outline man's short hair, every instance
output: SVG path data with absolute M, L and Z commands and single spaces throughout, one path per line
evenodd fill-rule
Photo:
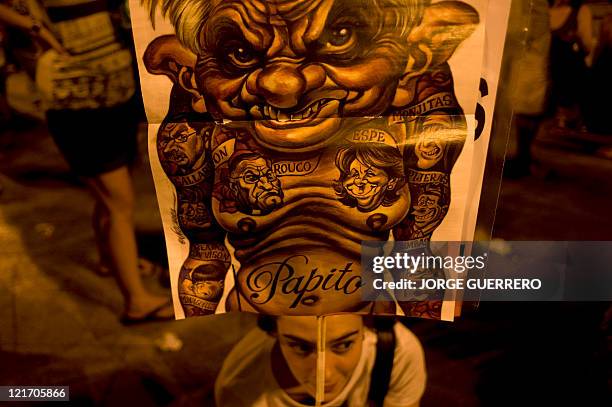
M 245 161 L 254 161 L 258 159 L 262 159 L 266 161 L 266 165 L 270 168 L 272 167 L 272 163 L 270 159 L 267 158 L 256 152 L 248 150 L 239 150 L 234 153 L 230 158 L 228 162 L 228 168 L 230 175 L 235 171 L 239 164 Z
M 183 112 L 178 114 L 170 116 L 163 121 L 166 123 L 173 123 L 171 124 L 185 123 L 195 130 L 199 133 L 206 125 L 210 123 L 210 118 L 207 116 L 199 113 L 193 112 Z

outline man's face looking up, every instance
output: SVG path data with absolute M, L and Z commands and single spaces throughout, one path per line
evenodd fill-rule
M 326 317 L 325 374 L 324 379 L 325 401 L 330 402 L 342 392 L 358 364 L 362 353 L 363 331 L 364 327 L 362 317 L 357 315 L 337 315 Z M 279 317 L 277 321 L 277 330 L 276 334 L 282 354 L 291 372 L 296 380 L 309 395 L 314 397 L 316 393 L 317 369 L 317 318 L 307 316 L 299 317 Z
M 407 59 L 407 34 L 397 27 L 402 18 L 397 16 L 398 7 L 379 8 L 373 0 L 290 0 L 282 2 L 249 0 L 212 1 L 210 16 L 203 27 L 201 49 L 195 69 L 196 83 L 205 98 L 207 109 L 216 117 L 234 120 L 255 120 L 255 135 L 263 145 L 276 149 L 311 150 L 326 144 L 341 125 L 340 117 L 380 115 L 385 112 L 392 103 L 399 78 L 405 71 Z

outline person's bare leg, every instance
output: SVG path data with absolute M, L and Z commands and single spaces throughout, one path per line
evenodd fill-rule
M 132 318 L 143 317 L 153 310 L 161 306 L 168 301 L 167 297 L 154 295 L 146 290 L 140 275 L 138 267 L 138 254 L 133 220 L 134 202 L 134 197 L 130 175 L 127 167 L 122 167 L 116 170 L 85 180 L 99 205 L 93 215 L 105 217 L 109 222 L 102 221 L 97 223 L 102 247 L 107 248 L 117 281 L 125 297 L 125 316 Z M 172 316 L 172 310 L 170 306 L 159 311 L 158 316 Z
M 110 251 L 108 247 L 108 239 L 104 236 L 106 235 L 105 230 L 108 230 L 109 218 L 109 214 L 100 201 L 96 200 L 92 220 L 92 226 L 94 230 L 94 234 L 99 256 L 98 268 L 97 271 L 99 275 L 106 276 L 113 273 L 113 268 Z M 145 277 L 149 277 L 153 275 L 157 272 L 157 266 L 149 260 L 138 257 L 138 263 L 139 273 Z
M 112 264 L 110 251 L 108 247 L 108 240 L 105 236 L 108 234 L 103 231 L 108 231 L 109 219 L 109 213 L 101 202 L 96 197 L 92 219 L 92 226 L 94 230 L 94 235 L 99 257 L 98 268 L 97 272 L 102 275 L 107 275 L 112 273 Z

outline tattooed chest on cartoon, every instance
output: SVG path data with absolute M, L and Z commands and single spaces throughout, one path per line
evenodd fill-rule
M 382 129 L 385 120 L 378 120 L 378 123 L 368 123 L 343 133 L 337 144 L 309 154 L 290 157 L 270 153 L 263 149 L 252 139 L 244 139 L 245 131 L 217 130 L 213 136 L 209 154 L 215 167 L 213 194 L 213 204 L 220 222 L 231 230 L 248 214 L 257 225 L 264 226 L 287 214 L 300 215 L 303 209 L 319 208 L 322 217 L 331 212 L 345 216 L 345 221 L 364 228 L 371 228 L 371 215 L 384 218 L 388 230 L 407 214 L 409 198 L 401 146 L 406 140 L 397 140 L 389 131 Z M 239 133 L 238 137 L 231 137 L 234 133 Z

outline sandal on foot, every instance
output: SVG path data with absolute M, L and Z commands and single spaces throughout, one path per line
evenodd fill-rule
M 159 312 L 163 310 L 168 307 L 172 307 L 172 302 L 168 301 L 155 308 L 142 316 L 136 317 L 130 316 L 125 314 L 121 317 L 120 321 L 123 325 L 128 326 L 151 322 L 158 322 L 174 320 L 175 319 L 174 315 L 159 315 Z
M 151 277 L 157 275 L 163 267 L 144 258 L 138 258 L 138 267 L 139 275 L 143 277 Z M 112 268 L 107 263 L 103 262 L 99 262 L 95 268 L 95 273 L 103 277 L 111 276 L 114 274 Z
M 102 263 L 99 263 L 95 266 L 94 270 L 96 274 L 102 277 L 106 277 L 114 275 L 113 274 L 112 269 L 108 266 Z
M 140 257 L 138 260 L 138 264 L 139 274 L 144 277 L 150 277 L 154 276 L 158 274 L 163 270 L 162 266 L 145 258 Z

